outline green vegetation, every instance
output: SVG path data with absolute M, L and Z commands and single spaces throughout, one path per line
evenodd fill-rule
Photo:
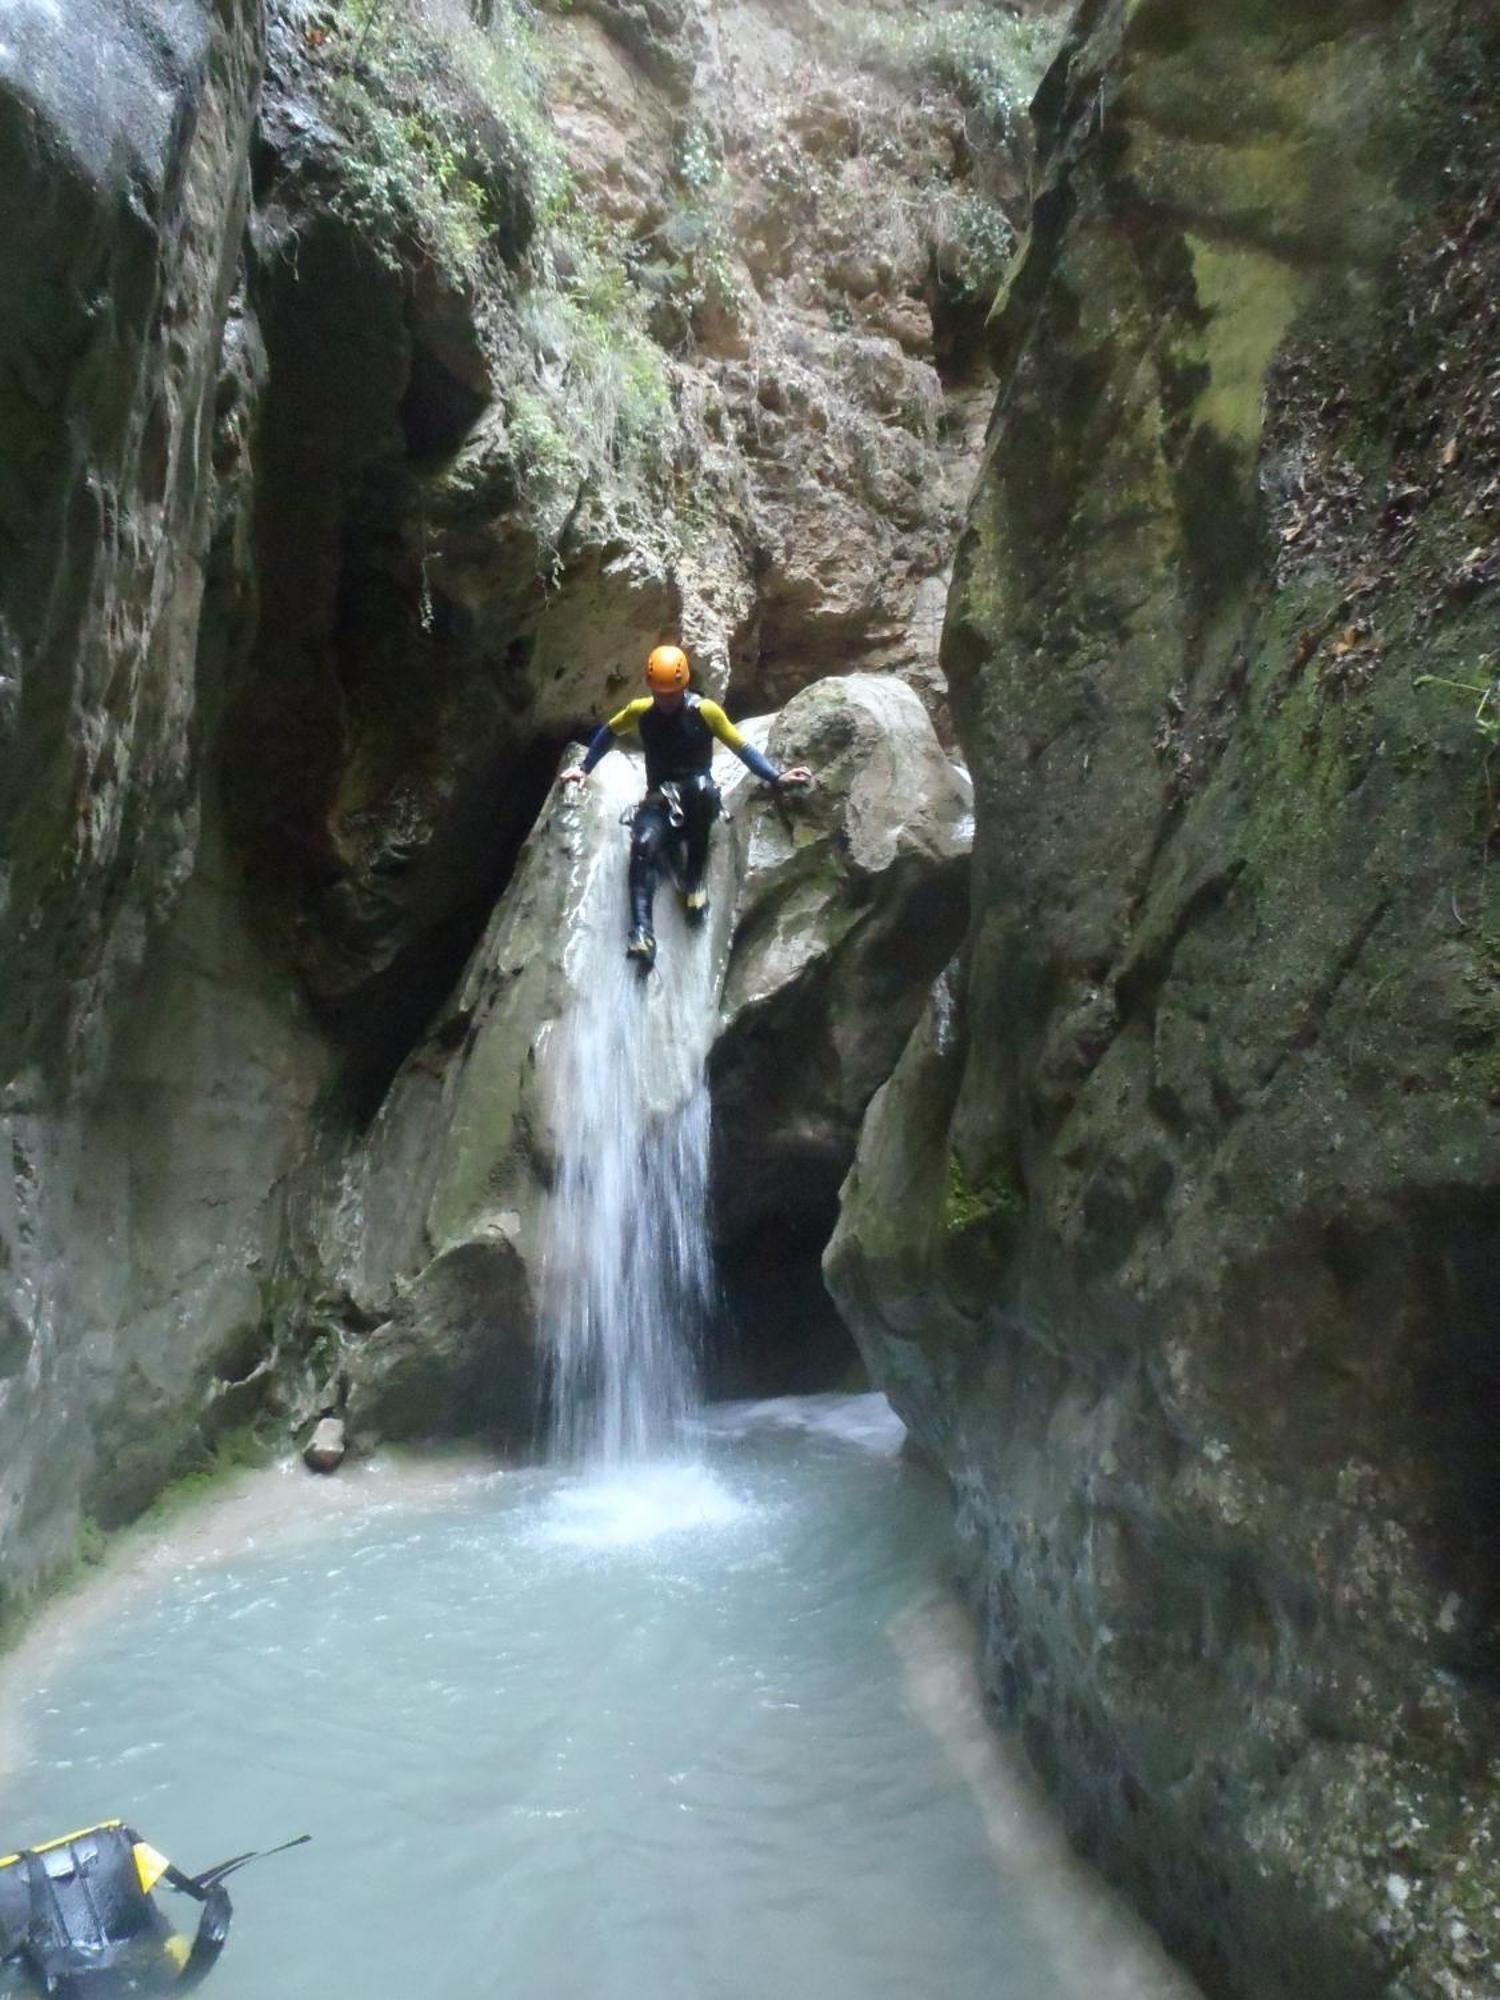
M 665 532 L 651 496 L 669 473 L 675 418 L 664 355 L 646 329 L 646 303 L 627 275 L 622 250 L 576 210 L 567 227 L 557 227 L 532 256 L 531 281 L 515 301 L 517 322 L 530 363 L 526 376 L 508 390 L 508 414 L 518 477 L 544 544 L 554 546 L 581 491 L 587 490 L 612 521 L 606 524 L 635 546 L 655 549 Z
M 713 136 L 705 126 L 694 125 L 677 148 L 676 178 L 683 193 L 653 235 L 653 254 L 633 261 L 633 279 L 651 299 L 655 325 L 668 346 L 683 347 L 702 329 L 704 318 L 720 313 L 736 319 L 744 307 L 733 251 L 732 217 L 735 187 Z
M 543 76 L 534 31 L 516 0 L 499 0 L 490 27 L 427 21 L 411 0 L 347 0 L 317 52 L 327 107 L 349 140 L 331 200 L 393 268 L 402 269 L 413 254 L 427 258 L 452 281 L 472 285 L 517 235 L 517 209 L 542 219 L 565 198 L 566 170 L 559 141 L 543 109 Z
M 975 4 L 954 11 L 871 21 L 859 30 L 859 51 L 870 65 L 904 86 L 925 83 L 954 94 L 991 136 L 1007 136 L 1025 112 L 1059 43 L 1059 28 L 1051 21 L 1019 18 L 999 6 Z
M 393 268 L 401 268 L 400 242 L 408 235 L 441 266 L 457 276 L 470 277 L 479 266 L 492 228 L 482 185 L 465 167 L 461 137 L 446 105 L 424 115 L 394 110 L 352 74 L 331 79 L 328 96 L 351 140 L 346 169 L 334 202 Z
M 211 1442 L 199 1440 L 192 1462 L 134 1520 L 114 1530 L 106 1529 L 88 1512 L 80 1517 L 71 1558 L 62 1561 L 24 1590 L 0 1584 L 0 1654 L 17 1644 L 33 1621 L 52 1603 L 82 1586 L 120 1547 L 159 1532 L 181 1514 L 201 1503 L 239 1474 L 271 1462 L 286 1445 L 284 1433 L 247 1424 L 225 1432 Z
M 1016 234 L 1009 220 L 999 206 L 971 187 L 963 187 L 947 200 L 943 216 L 944 234 L 938 250 L 938 274 L 948 294 L 957 301 L 989 307 L 999 291 L 1016 245 Z
M 1465 1051 L 1454 1056 L 1449 1064 L 1448 1078 L 1451 1088 L 1464 1098 L 1473 1098 L 1490 1105 L 1500 1105 L 1500 1049 L 1490 1048 Z
M 0 1655 L 17 1645 L 35 1619 L 53 1602 L 81 1585 L 91 1571 L 103 1564 L 109 1548 L 109 1536 L 86 1514 L 80 1522 L 73 1556 L 41 1575 L 26 1587 L 0 1583 Z
M 495 0 L 486 26 L 425 18 L 416 0 L 348 0 L 316 50 L 325 105 L 347 141 L 330 201 L 391 268 L 402 275 L 425 263 L 452 287 L 479 295 L 479 321 L 505 385 L 506 411 L 521 502 L 544 550 L 554 550 L 583 493 L 591 497 L 605 535 L 617 535 L 649 555 L 661 553 L 666 515 L 657 495 L 670 462 L 676 424 L 665 357 L 648 331 L 649 289 L 631 283 L 623 240 L 580 199 L 546 104 L 546 74 L 540 42 L 526 0 Z M 718 168 L 706 154 L 695 178 L 694 157 L 684 156 L 688 187 L 706 186 Z
M 76 1558 L 79 1565 L 85 1568 L 94 1568 L 102 1564 L 108 1551 L 109 1541 L 108 1534 L 92 1516 L 85 1514 L 80 1521 L 76 1549 Z
M 698 192 L 709 190 L 722 181 L 724 168 L 718 147 L 708 127 L 698 124 L 690 129 L 678 148 L 677 166 L 678 176 L 685 187 Z
M 1477 698 L 1473 714 L 1473 727 L 1488 745 L 1500 743 L 1500 672 L 1496 672 L 1486 681 L 1461 681 L 1430 673 L 1417 676 L 1413 684 L 1416 688 L 1438 686 Z
M 1026 1209 L 1025 1193 L 1011 1177 L 1003 1173 L 992 1174 L 978 1184 L 971 1182 L 957 1154 L 949 1152 L 948 1172 L 942 1212 L 944 1230 L 951 1235 L 962 1234 L 982 1224 L 1015 1225 L 1023 1219 Z
M 1019 154 L 1014 141 L 1036 89 L 1059 43 L 1057 22 L 1020 18 L 999 6 L 977 2 L 945 12 L 927 6 L 903 16 L 863 21 L 848 39 L 853 57 L 896 89 L 908 103 L 929 103 L 946 126 L 954 99 L 964 113 L 968 157 L 961 167 L 966 179 L 956 187 L 944 170 L 919 187 L 895 227 L 920 234 L 930 248 L 935 276 L 947 300 L 956 307 L 988 309 L 999 292 L 1016 248 L 1016 233 L 1008 213 Z
M 208 1497 L 236 1476 L 270 1463 L 287 1448 L 285 1427 L 263 1421 L 249 1421 L 224 1431 L 211 1440 L 195 1439 L 182 1469 L 124 1532 L 153 1531 Z

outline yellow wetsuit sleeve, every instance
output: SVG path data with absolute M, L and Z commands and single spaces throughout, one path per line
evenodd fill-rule
M 746 747 L 746 740 L 718 703 L 704 698 L 699 704 L 698 713 L 717 740 L 739 756 Z
M 716 738 L 738 756 L 756 776 L 766 782 L 775 784 L 780 782 L 780 775 L 767 758 L 749 742 L 732 722 L 718 703 L 705 699 L 699 703 L 698 713 Z
M 650 696 L 633 700 L 610 719 L 605 726 L 616 736 L 637 730 L 642 716 L 652 707 Z

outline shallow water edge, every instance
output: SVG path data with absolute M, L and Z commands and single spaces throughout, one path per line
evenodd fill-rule
M 400 1925 L 390 1928 L 380 1870 L 419 1881 L 454 1953 L 503 1960 L 518 1996 L 752 1995 L 804 1978 L 837 1997 L 927 1990 L 1008 2000 L 1189 2000 L 1195 1990 L 1067 1846 L 1015 1749 L 986 1720 L 968 1621 L 948 1590 L 947 1511 L 935 1481 L 901 1459 L 902 1431 L 878 1396 L 809 1398 L 711 1409 L 701 1426 L 703 1453 L 590 1480 L 470 1458 L 376 1458 L 322 1481 L 289 1464 L 253 1473 L 118 1552 L 86 1586 L 50 1607 L 0 1670 L 0 1772 L 24 1839 L 58 1830 L 32 1821 L 122 1809 L 195 1862 L 198 1846 L 257 1844 L 315 1821 L 312 1855 L 246 1884 L 240 1933 L 213 1981 L 221 2000 L 319 1992 L 324 1953 L 336 1945 L 365 1993 L 405 1992 Z

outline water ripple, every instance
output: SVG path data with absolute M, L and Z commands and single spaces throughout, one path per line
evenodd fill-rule
M 815 1399 L 716 1413 L 703 1432 L 708 1464 L 668 1463 L 593 1483 L 538 1474 L 453 1478 L 406 1506 L 331 1508 L 304 1535 L 227 1560 L 173 1562 L 52 1662 L 25 1710 L 22 1760 L 6 1782 L 7 1839 L 30 1840 L 118 1812 L 189 1867 L 308 1829 L 314 1844 L 237 1877 L 235 1934 L 211 1985 L 215 2000 L 403 2000 L 441 1987 L 465 2000 L 756 2000 L 781 1992 L 830 2000 L 1100 2000 L 1099 1957 L 1077 1959 L 1103 1893 L 1085 1889 L 1089 1923 L 1054 1901 L 1064 1871 L 1042 1841 L 1018 1847 L 1009 1793 L 972 1747 L 960 1674 L 964 1648 L 928 1631 L 949 1553 L 945 1496 L 892 1449 L 892 1423 L 865 1399 Z M 1115 1977 L 1130 1956 L 1104 1922 L 1112 1996 L 1167 1995 L 1170 1986 Z

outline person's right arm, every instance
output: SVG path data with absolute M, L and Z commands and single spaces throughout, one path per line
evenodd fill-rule
M 563 774 L 563 785 L 578 786 L 586 783 L 590 773 L 614 745 L 619 736 L 637 730 L 641 716 L 651 705 L 650 696 L 632 702 L 599 727 L 589 744 L 582 762 Z

